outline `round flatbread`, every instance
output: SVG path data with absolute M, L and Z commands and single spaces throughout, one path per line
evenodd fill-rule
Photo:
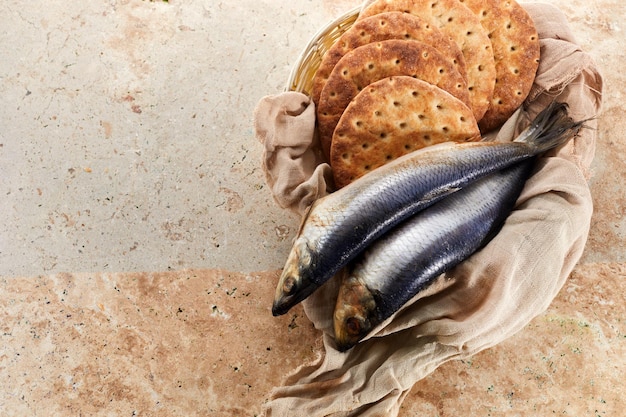
M 332 142 L 330 161 L 336 186 L 343 187 L 368 172 L 400 156 L 424 147 L 447 141 L 460 142 L 478 140 L 480 136 L 480 131 L 470 108 L 449 93 L 427 82 L 407 76 L 397 76 L 383 79 L 369 85 L 359 93 L 345 110 L 335 130 Z
M 491 101 L 495 84 L 496 72 L 492 46 L 486 31 L 481 24 L 477 16 L 467 7 L 457 0 L 376 0 L 361 12 L 357 21 L 381 13 L 395 11 L 410 13 L 432 23 L 457 44 L 463 53 L 467 75 L 467 83 L 470 95 L 471 105 L 476 120 L 480 120 L 488 109 Z
M 347 53 L 335 66 L 322 91 L 317 109 L 317 120 L 322 148 L 327 156 L 335 127 L 345 109 L 353 98 L 364 88 L 375 81 L 392 76 L 406 75 L 421 79 L 439 87 L 466 103 L 470 103 L 469 96 L 465 81 L 450 61 L 435 48 L 418 41 L 388 40 L 361 46 Z
M 518 3 L 513 0 L 502 1 L 498 0 L 459 0 L 474 12 L 487 32 L 492 44 L 495 62 L 496 76 L 495 87 L 489 108 L 479 123 L 481 130 L 485 132 L 498 128 L 510 117 L 526 98 L 533 84 L 539 64 L 540 52 L 539 38 L 534 23 L 529 15 Z
M 342 35 L 324 55 L 314 77 L 311 96 L 315 104 L 319 104 L 319 97 L 324 86 L 334 67 L 343 56 L 352 50 L 369 43 L 393 39 L 410 40 L 420 41 L 436 48 L 453 63 L 461 75 L 466 77 L 465 62 L 463 55 L 457 44 L 453 42 L 434 25 L 425 21 L 417 16 L 401 12 L 389 12 L 375 15 L 356 22 Z

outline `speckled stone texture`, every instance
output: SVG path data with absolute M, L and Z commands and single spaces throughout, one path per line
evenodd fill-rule
M 3 382 L 0 405 L 7 415 L 123 415 L 257 416 L 272 387 L 281 383 L 283 375 L 320 357 L 321 338 L 298 307 L 284 317 L 271 317 L 270 306 L 278 271 L 246 274 L 215 270 L 190 270 L 160 273 L 97 274 L 61 274 L 30 279 L 5 279 L 0 282 L 1 337 L 0 378 Z M 467 360 L 448 362 L 414 386 L 407 396 L 400 415 L 451 416 L 525 415 L 617 416 L 622 412 L 626 350 L 626 325 L 623 314 L 626 303 L 626 267 L 622 264 L 587 264 L 577 268 L 551 307 L 514 337 Z
M 19 0 L 0 7 L 0 195 L 0 416 L 254 416 L 286 374 L 320 355 L 320 338 L 299 307 L 285 317 L 271 317 L 270 307 L 277 278 L 300 220 L 276 206 L 267 190 L 260 167 L 261 146 L 254 137 L 251 114 L 260 97 L 282 91 L 295 60 L 314 33 L 326 23 L 361 3 L 355 0 L 171 1 L 112 0 L 97 2 L 49 0 L 44 4 Z M 467 360 L 446 363 L 414 387 L 403 404 L 401 416 L 622 416 L 626 400 L 626 287 L 626 180 L 625 29 L 626 3 L 619 0 L 548 0 L 565 12 L 582 48 L 597 61 L 605 80 L 603 113 L 599 115 L 598 142 L 590 183 L 595 209 L 585 254 L 551 307 L 512 338 Z
M 269 306 L 277 273 L 241 274 L 218 270 L 156 273 L 113 274 L 61 274 L 30 279 L 9 279 L 0 281 L 1 336 L 0 373 L 0 409 L 3 415 L 39 416 L 75 415 L 250 416 L 257 412 L 273 386 L 280 383 L 283 373 L 313 359 L 318 353 L 317 335 L 299 307 L 285 317 L 273 318 Z

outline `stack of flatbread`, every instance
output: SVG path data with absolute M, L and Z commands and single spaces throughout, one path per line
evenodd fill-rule
M 313 80 L 312 97 L 317 109 L 317 123 L 322 151 L 332 167 L 336 187 L 342 187 L 368 172 L 406 153 L 444 141 L 470 141 L 480 139 L 481 134 L 500 127 L 526 99 L 534 80 L 539 63 L 539 39 L 533 21 L 524 9 L 513 0 L 375 0 L 362 10 L 355 24 L 345 32 L 324 56 Z

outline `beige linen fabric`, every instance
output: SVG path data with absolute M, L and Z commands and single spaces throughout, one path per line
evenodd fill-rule
M 322 333 L 325 353 L 317 362 L 303 365 L 286 378 L 284 385 L 274 389 L 264 410 L 265 416 L 397 416 L 402 401 L 413 384 L 448 360 L 465 358 L 500 342 L 514 334 L 549 306 L 582 254 L 588 234 L 593 207 L 587 180 L 595 151 L 596 121 L 592 119 L 578 136 L 560 148 L 541 158 L 500 233 L 484 248 L 457 267 L 441 276 L 432 287 L 416 296 L 400 311 L 379 326 L 364 341 L 345 353 L 336 351 L 333 338 L 332 316 L 338 283 L 337 276 L 304 301 L 305 313 Z M 313 132 L 315 123 L 313 105 L 307 96 L 291 92 L 264 98 L 259 104 L 255 116 L 257 136 L 264 146 L 263 166 L 276 201 L 283 207 L 302 214 L 310 203 L 331 190 L 329 165 L 321 162 Z M 541 61 L 535 83 L 523 107 L 490 139 L 509 141 L 542 109 L 554 99 L 568 103 L 571 116 L 575 119 L 596 118 L 601 106 L 602 78 L 591 57 L 579 48 L 562 13 L 553 6 L 542 4 L 522 4 L 534 20 L 541 39 Z

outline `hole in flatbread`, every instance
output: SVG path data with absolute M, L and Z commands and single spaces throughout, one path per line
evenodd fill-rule
M 365 37 L 366 36 L 366 32 L 365 31 L 361 31 L 360 34 L 361 37 Z
M 468 36 L 472 35 L 473 32 L 471 31 L 467 31 L 466 35 Z
M 464 86 L 462 84 L 458 83 L 456 87 L 458 88 L 456 89 L 460 89 Z
M 439 68 L 439 73 L 442 74 L 445 72 L 443 68 Z
M 438 3 L 437 2 L 433 2 L 432 4 L 431 2 L 431 8 L 435 8 L 436 7 Z
M 510 21 L 506 26 L 506 29 L 511 29 L 512 25 Z
M 519 69 L 515 68 L 513 71 L 514 74 L 519 74 L 520 70 L 519 72 Z
M 393 158 L 393 156 L 388 154 L 387 156 L 386 154 L 386 160 L 392 160 Z
M 429 55 L 427 51 L 424 51 L 422 55 L 424 59 L 427 59 Z
M 482 64 L 478 66 L 478 71 L 483 71 L 484 69 L 484 64 L 483 66 Z
M 449 130 L 450 129 L 446 126 L 443 126 L 442 129 L 443 132 L 448 132 Z
M 373 65 L 375 64 L 372 63 L 368 64 L 368 68 L 369 70 L 373 70 L 375 66 Z
M 474 86 L 469 86 L 468 89 L 469 91 L 473 91 L 474 90 Z
M 430 29 L 430 25 L 428 24 L 426 24 L 425 27 L 426 29 Z
M 453 20 L 453 17 L 448 17 L 447 21 L 450 22 L 454 21 Z
M 348 70 L 346 69 L 345 68 L 342 72 L 342 74 L 345 75 L 343 76 L 348 75 Z
M 515 46 L 511 46 L 510 49 L 511 51 L 515 51 L 516 49 L 516 47 Z
M 366 170 L 370 170 L 371 169 L 370 165 L 365 165 L 364 168 Z
M 393 105 L 396 107 L 400 106 L 401 105 L 400 102 L 396 101 L 393 101 Z
M 481 14 L 483 17 L 487 16 L 488 12 L 485 10 L 483 10 Z
M 444 107 L 440 104 L 437 104 L 436 107 L 438 110 L 442 110 L 443 108 Z
M 463 116 L 460 116 L 459 120 L 462 122 L 465 122 L 466 120 L 467 119 Z
M 349 154 L 347 153 L 343 153 L 342 155 L 342 159 L 347 160 L 349 159 Z
M 407 123 L 405 122 L 401 122 L 400 121 L 399 126 L 401 129 L 405 129 L 407 127 Z
M 535 37 L 534 35 L 530 37 L 531 42 L 532 41 L 535 41 L 536 39 L 536 35 Z
M 412 93 L 411 93 L 413 97 L 416 97 L 420 94 L 416 91 L 412 91 Z
M 336 96 L 336 92 L 332 91 L 334 92 L 332 92 L 328 95 L 331 97 L 335 97 Z
M 369 144 L 367 143 L 363 143 L 362 145 L 362 149 L 366 150 L 367 148 L 368 150 Z
M 422 120 L 425 119 L 426 116 L 423 114 L 419 114 L 418 117 L 418 119 Z
M 388 135 L 384 132 L 381 132 L 379 136 L 380 136 L 381 139 L 385 139 L 387 136 Z
M 523 95 L 522 94 L 522 92 L 518 90 L 517 92 L 516 90 L 516 95 L 519 96 Z
M 423 140 L 426 142 L 430 142 L 431 138 L 430 135 L 426 134 L 424 135 L 423 136 Z
M 381 112 L 378 110 L 377 109 L 374 113 L 375 116 L 381 116 Z
M 404 36 L 405 39 L 410 39 L 411 37 L 409 33 L 406 33 Z
M 381 27 L 382 25 L 383 27 L 386 23 L 386 21 L 382 20 L 380 22 Z
M 502 105 L 503 104 L 503 100 L 502 99 L 498 99 L 497 102 L 498 105 Z
M 399 60 L 401 59 L 396 59 L 395 62 L 396 65 L 399 65 L 401 61 Z
M 411 145 L 409 144 L 405 144 L 404 147 L 405 150 L 409 150 L 411 149 Z
M 360 121 L 356 121 L 355 124 L 356 126 L 360 128 L 361 126 L 362 128 L 363 122 L 359 120 Z

